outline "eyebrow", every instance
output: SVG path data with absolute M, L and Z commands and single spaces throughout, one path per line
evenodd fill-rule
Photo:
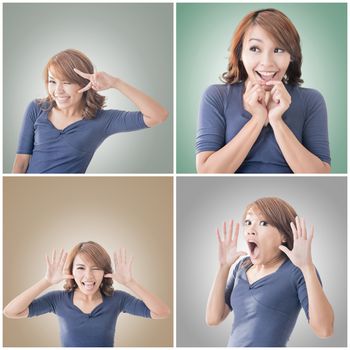
M 255 38 L 251 38 L 250 40 L 249 38 L 249 41 L 253 41 L 253 40 L 261 42 L 263 42 L 263 40 Z

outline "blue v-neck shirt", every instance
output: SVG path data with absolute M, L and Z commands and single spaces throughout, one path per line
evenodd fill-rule
M 73 304 L 73 292 L 59 291 L 52 291 L 34 300 L 29 307 L 29 317 L 38 316 L 47 313 L 55 313 L 59 319 L 61 344 L 65 347 L 113 347 L 116 322 L 118 317 L 121 312 L 125 312 L 134 315 L 150 318 L 150 311 L 144 303 L 144 302 L 123 291 L 114 291 L 112 296 L 103 296 L 103 302 L 95 307 L 91 313 L 87 314 L 81 311 L 78 307 Z
M 36 101 L 32 101 L 26 110 L 20 136 L 17 154 L 31 154 L 31 159 L 26 173 L 85 173 L 88 166 L 96 150 L 107 137 L 115 133 L 132 131 L 147 128 L 143 118 L 143 114 L 139 111 L 133 112 L 129 112 L 117 110 L 106 110 L 102 109 L 97 111 L 95 118 L 87 120 L 86 118 L 73 123 L 62 130 L 57 129 L 51 122 L 48 117 L 48 112 L 42 109 Z
M 258 280 L 251 284 L 248 282 L 246 271 L 252 265 L 242 266 L 242 263 L 248 258 L 245 258 L 235 266 L 226 288 L 225 297 L 226 303 L 234 314 L 234 320 L 230 337 L 229 336 L 228 346 L 237 347 L 285 347 L 295 326 L 301 307 L 303 308 L 308 319 L 308 299 L 305 281 L 301 270 L 297 267 L 287 258 L 277 271 Z

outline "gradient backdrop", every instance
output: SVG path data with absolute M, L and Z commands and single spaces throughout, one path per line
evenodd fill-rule
M 114 135 L 107 139 L 97 151 L 87 171 L 91 173 L 171 173 L 173 168 L 173 125 L 172 121 L 173 99 L 173 17 L 172 4 L 39 4 L 8 4 L 3 5 L 3 84 L 4 88 L 3 127 L 4 145 L 3 168 L 5 173 L 11 172 L 16 150 L 23 114 L 30 101 L 46 94 L 42 78 L 42 71 L 50 57 L 63 49 L 74 48 L 82 51 L 91 59 L 97 70 L 102 70 L 119 77 L 153 97 L 169 110 L 169 118 L 165 123 L 149 130 Z M 100 93 L 107 96 L 107 109 L 136 110 L 135 105 L 117 91 L 110 90 Z
M 92 240 L 98 242 L 112 255 L 113 251 L 121 247 L 126 247 L 128 253 L 134 256 L 133 275 L 138 282 L 164 300 L 172 310 L 173 258 L 172 217 L 173 213 L 172 178 L 148 177 L 119 178 L 103 177 L 74 178 L 70 177 L 18 177 L 4 178 L 4 186 L 3 281 L 3 302 L 5 306 L 10 300 L 42 278 L 45 273 L 45 254 L 51 252 L 53 248 L 69 250 L 76 244 L 82 241 Z M 47 347 L 60 346 L 58 319 L 52 313 L 30 319 L 11 320 L 4 318 L 3 335 L 4 346 Z M 167 320 L 151 320 L 124 314 L 118 318 L 116 330 L 115 346 L 156 346 L 169 347 L 173 346 L 172 315 Z M 119 289 L 128 290 L 115 282 L 114 287 Z M 62 289 L 63 282 L 52 289 Z
M 347 169 L 346 137 L 347 129 L 347 4 L 313 4 L 291 3 L 287 4 L 273 3 L 261 3 L 234 4 L 177 4 L 176 12 L 177 20 L 177 119 L 177 173 L 195 173 L 195 139 L 199 105 L 202 94 L 209 85 L 220 83 L 219 76 L 226 71 L 227 66 L 228 50 L 233 33 L 240 20 L 250 11 L 271 7 L 281 10 L 291 19 L 300 34 L 303 57 L 302 76 L 304 80 L 304 87 L 314 88 L 320 91 L 326 100 L 328 115 L 329 134 L 333 173 L 346 173 Z
M 246 205 L 258 198 L 268 196 L 277 196 L 289 202 L 296 210 L 299 215 L 305 218 L 308 229 L 312 223 L 315 227 L 315 237 L 313 243 L 313 260 L 319 271 L 325 291 L 335 312 L 335 327 L 333 337 L 322 340 L 313 334 L 303 310 L 300 314 L 288 346 L 293 347 L 347 347 L 347 222 L 346 177 L 214 177 L 206 178 L 181 177 L 177 179 L 177 300 L 177 346 L 213 347 L 226 346 L 232 325 L 233 318 L 230 314 L 222 325 L 208 328 L 205 323 L 205 312 L 207 300 L 218 266 L 217 249 L 215 229 L 228 219 L 241 220 Z M 247 250 L 241 236 L 240 236 L 239 249 Z

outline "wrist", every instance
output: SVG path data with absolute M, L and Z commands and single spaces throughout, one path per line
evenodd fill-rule
M 130 280 L 124 283 L 124 286 L 128 287 L 130 290 L 135 283 L 135 281 L 132 277 Z
M 279 117 L 269 118 L 269 122 L 272 128 L 275 129 L 280 128 L 284 123 L 283 118 L 282 120 L 282 116 Z
M 306 274 L 307 275 L 311 274 L 315 272 L 315 268 L 312 262 L 311 262 L 309 263 L 308 263 L 300 267 L 300 269 L 305 277 Z
M 115 77 L 113 77 L 112 86 L 114 88 L 118 90 L 120 89 L 121 82 L 122 82 L 119 78 Z
M 53 283 L 45 276 L 42 280 L 43 283 L 47 285 L 47 288 L 50 287 L 56 283 Z

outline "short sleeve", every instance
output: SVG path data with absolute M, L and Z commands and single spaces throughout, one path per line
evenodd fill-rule
M 40 108 L 35 101 L 32 101 L 27 108 L 25 112 L 24 117 L 22 124 L 17 150 L 17 154 L 32 154 L 34 146 L 34 124 L 40 112 Z
M 114 293 L 116 294 L 114 295 L 120 298 L 120 304 L 121 310 L 122 312 L 131 314 L 137 316 L 139 316 L 147 318 L 151 318 L 151 314 L 149 309 L 142 300 L 138 299 L 127 293 L 122 291 L 118 291 Z
M 309 151 L 325 162 L 330 163 L 331 162 L 328 136 L 327 113 L 326 103 L 322 95 L 317 90 L 307 89 L 308 91 L 305 97 L 306 109 L 306 118 L 303 131 L 302 143 Z
M 226 122 L 224 114 L 224 104 L 225 99 L 224 92 L 220 89 L 218 85 L 211 85 L 204 93 L 200 104 L 198 125 L 196 139 L 196 152 L 199 153 L 205 151 L 216 151 L 223 147 L 225 144 Z
M 105 131 L 106 137 L 116 133 L 123 132 L 127 132 L 134 131 L 142 129 L 147 128 L 147 126 L 144 121 L 143 114 L 139 111 L 133 111 L 107 110 L 103 110 L 102 113 L 105 114 L 106 122 Z
M 225 303 L 227 304 L 231 311 L 232 311 L 231 301 L 231 297 L 232 291 L 234 287 L 236 278 L 238 271 L 241 266 L 241 265 L 244 260 L 240 260 L 236 265 L 233 270 L 231 275 L 228 280 L 225 290 Z
M 308 309 L 309 311 L 308 304 L 308 298 L 306 284 L 302 273 L 300 269 L 296 267 L 295 274 L 295 280 L 298 296 L 299 301 L 303 309 L 308 320 L 309 320 L 309 314 Z M 322 282 L 318 272 L 316 268 L 316 273 L 319 280 L 322 286 Z
M 48 313 L 56 313 L 56 308 L 58 303 L 61 298 L 61 294 L 64 292 L 52 291 L 34 300 L 29 306 L 29 313 L 28 317 L 32 317 L 37 316 Z

